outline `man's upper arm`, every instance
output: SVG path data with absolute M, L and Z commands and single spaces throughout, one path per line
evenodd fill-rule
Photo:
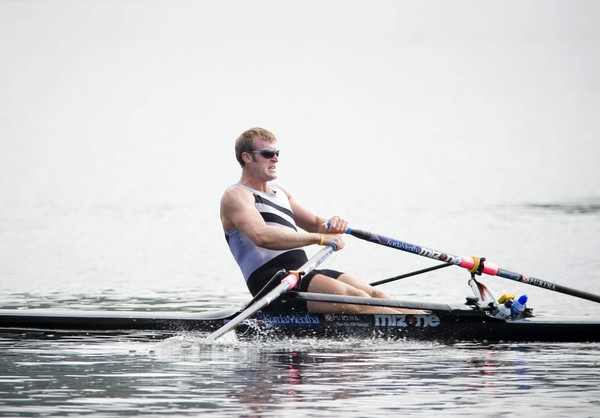
M 224 226 L 228 231 L 236 227 L 251 239 L 254 234 L 256 229 L 265 226 L 265 222 L 256 208 L 254 204 L 254 199 L 251 194 L 237 188 L 235 189 L 230 189 L 224 197 L 222 201 L 222 215 L 225 219 Z

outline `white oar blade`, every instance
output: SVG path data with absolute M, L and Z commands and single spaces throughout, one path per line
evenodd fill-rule
M 211 334 L 206 339 L 206 341 L 211 341 L 234 329 L 238 325 L 246 319 L 261 309 L 268 305 L 283 294 L 295 287 L 300 278 L 310 272 L 325 260 L 335 249 L 331 246 L 327 246 L 321 250 L 301 267 L 297 271 L 291 272 L 285 277 L 279 285 L 262 298 L 245 310 L 222 327 Z

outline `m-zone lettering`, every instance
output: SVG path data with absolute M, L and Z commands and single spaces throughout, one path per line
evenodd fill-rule
M 385 314 L 381 315 L 375 315 L 375 327 L 399 327 L 403 328 L 412 327 L 422 328 L 439 326 L 440 320 L 438 316 L 433 314 L 419 314 L 415 315 L 409 314 L 402 314 L 392 315 Z
M 426 257 L 435 259 L 446 262 L 451 264 L 455 264 L 459 265 L 462 261 L 460 257 L 457 257 L 446 254 L 439 251 L 423 248 L 422 248 L 419 254 Z

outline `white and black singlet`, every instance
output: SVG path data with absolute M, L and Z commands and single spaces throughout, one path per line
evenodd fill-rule
M 234 257 L 242 272 L 248 288 L 253 296 L 264 288 L 272 277 L 280 270 L 292 270 L 301 267 L 308 259 L 305 251 L 301 248 L 289 250 L 273 250 L 257 246 L 249 238 L 236 228 L 225 233 L 225 238 Z M 253 194 L 256 208 L 266 223 L 274 226 L 298 231 L 293 211 L 285 191 L 276 185 L 270 185 L 272 192 L 262 192 L 237 183 L 230 187 L 243 187 Z M 268 306 L 270 311 L 306 311 L 306 303 L 298 300 L 290 300 L 286 302 L 285 299 L 280 298 Z M 306 291 L 314 274 L 322 274 L 334 278 L 339 277 L 342 273 L 334 270 L 323 269 L 314 271 L 304 276 L 295 291 Z M 270 287 L 275 288 L 280 282 L 275 282 Z

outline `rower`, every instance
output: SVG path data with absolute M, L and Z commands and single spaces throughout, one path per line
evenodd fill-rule
M 345 247 L 342 235 L 348 228 L 348 222 L 339 216 L 328 217 L 318 216 L 306 207 L 283 185 L 272 183 L 276 178 L 280 152 L 277 146 L 277 138 L 270 132 L 261 128 L 253 128 L 242 133 L 235 142 L 235 154 L 242 171 L 239 181 L 228 188 L 221 198 L 220 216 L 226 240 L 235 259 L 241 270 L 249 290 L 254 295 L 271 290 L 278 284 L 269 281 L 280 270 L 290 271 L 296 269 L 308 260 L 304 247 L 316 245 L 334 245 L 337 252 Z M 349 296 L 388 298 L 385 293 L 345 273 L 329 269 L 315 269 L 302 278 L 295 290 Z M 284 299 L 280 297 L 267 306 L 265 310 L 284 312 L 345 313 L 403 313 L 407 311 L 395 308 Z

